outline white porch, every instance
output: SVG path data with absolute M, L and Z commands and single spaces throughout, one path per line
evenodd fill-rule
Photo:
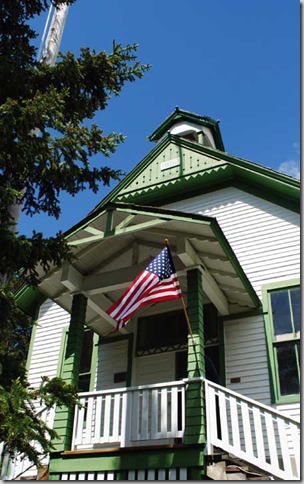
M 80 397 L 83 408 L 76 408 L 75 413 L 72 451 L 112 448 L 120 448 L 144 445 L 156 445 L 183 442 L 185 431 L 185 402 L 187 387 L 193 383 L 200 382 L 205 393 L 207 434 L 206 455 L 212 456 L 214 447 L 253 465 L 275 479 L 296 480 L 300 479 L 300 426 L 298 422 L 285 416 L 273 409 L 202 378 L 195 378 L 160 384 L 146 385 L 106 391 L 82 393 Z

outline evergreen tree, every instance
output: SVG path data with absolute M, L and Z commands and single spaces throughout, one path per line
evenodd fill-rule
M 97 111 L 106 109 L 109 99 L 113 96 L 119 96 L 125 83 L 141 78 L 149 67 L 140 63 L 136 56 L 137 45 L 113 44 L 112 53 L 98 52 L 83 47 L 78 59 L 70 52 L 60 56 L 53 67 L 37 61 L 37 53 L 33 43 L 37 35 L 31 26 L 31 20 L 48 8 L 48 0 L 1 0 L 0 5 L 0 242 L 0 392 L 0 441 L 4 442 L 8 453 L 22 452 L 37 464 L 40 455 L 30 442 L 36 439 L 41 443 L 41 454 L 49 450 L 49 439 L 45 438 L 46 427 L 34 412 L 33 400 L 41 398 L 49 405 L 55 402 L 49 398 L 56 395 L 58 405 L 67 397 L 70 405 L 75 403 L 76 391 L 56 379 L 53 383 L 44 381 L 40 390 L 30 389 L 26 380 L 25 361 L 29 333 L 32 323 L 18 307 L 14 296 L 16 288 L 24 284 L 36 286 L 39 282 L 36 268 L 38 264 L 46 270 L 53 264 L 58 264 L 69 257 L 69 249 L 61 232 L 48 239 L 35 231 L 30 238 L 19 233 L 12 217 L 12 207 L 19 203 L 28 215 L 43 213 L 58 218 L 60 214 L 60 193 L 65 192 L 74 195 L 87 188 L 96 193 L 101 184 L 109 185 L 110 181 L 119 179 L 123 173 L 104 164 L 104 160 L 111 155 L 124 139 L 123 135 L 115 133 L 107 134 L 92 121 Z M 71 4 L 76 0 L 51 0 L 55 6 L 65 3 Z M 91 160 L 94 155 L 100 155 L 100 161 L 92 164 Z

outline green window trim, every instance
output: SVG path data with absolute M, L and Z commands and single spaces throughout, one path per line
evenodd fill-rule
M 274 319 L 272 314 L 271 299 L 271 294 L 277 291 L 286 290 L 289 302 L 289 308 L 291 308 L 290 290 L 300 287 L 300 279 L 296 279 L 288 280 L 269 284 L 265 284 L 262 288 L 262 297 L 267 347 L 268 356 L 272 403 L 279 404 L 300 403 L 300 393 L 281 395 L 278 363 L 277 354 L 277 348 L 284 343 L 293 342 L 296 344 L 300 341 L 300 332 L 295 331 L 282 336 L 283 335 L 275 335 L 274 326 Z M 291 314 L 291 323 L 294 329 L 294 324 L 293 317 Z M 300 369 L 298 363 L 297 365 L 298 373 L 300 379 Z M 298 358 L 299 363 L 300 358 Z
M 90 371 L 85 374 L 90 374 L 90 382 L 88 391 L 94 391 L 95 387 L 95 383 L 97 366 L 98 355 L 99 335 L 94 332 L 93 339 L 93 344 L 92 349 L 91 362 Z M 62 329 L 62 334 L 60 348 L 58 363 L 57 370 L 57 377 L 61 377 L 62 375 L 63 362 L 66 349 L 67 339 L 69 328 L 69 326 Z M 85 327 L 85 331 L 88 331 L 89 329 Z
M 34 321 L 33 323 L 30 340 L 29 343 L 27 356 L 26 363 L 26 369 L 29 373 L 33 353 L 35 340 L 36 336 L 36 332 L 39 326 L 39 316 L 41 307 L 43 304 L 47 299 L 44 297 L 42 298 L 37 298 L 33 304 L 32 307 L 31 317 L 32 316 Z

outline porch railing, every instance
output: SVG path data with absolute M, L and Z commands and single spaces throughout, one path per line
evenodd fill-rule
M 123 447 L 161 441 L 168 439 L 182 438 L 184 433 L 185 390 L 183 381 L 124 388 L 115 390 L 81 393 L 79 398 L 83 408 L 76 408 L 75 413 L 72 449 L 89 449 L 112 445 Z
M 213 454 L 212 445 L 219 448 L 258 467 L 276 478 L 286 480 L 300 480 L 300 424 L 296 420 L 287 417 L 273 409 L 218 385 L 206 380 L 205 387 L 207 434 L 208 443 L 207 454 Z
M 169 443 L 174 439 L 183 439 L 185 420 L 185 392 L 187 384 L 200 381 L 205 387 L 207 437 L 206 453 L 212 455 L 214 446 L 255 466 L 276 478 L 286 480 L 298 480 L 300 475 L 300 424 L 295 420 L 284 415 L 272 408 L 202 378 L 194 379 L 104 391 L 83 393 L 79 395 L 83 408 L 76 408 L 73 433 L 72 450 L 91 449 L 102 447 L 123 447 L 148 444 Z

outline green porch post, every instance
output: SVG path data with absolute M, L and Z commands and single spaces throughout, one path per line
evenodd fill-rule
M 187 310 L 194 340 L 189 334 L 188 337 L 188 378 L 200 377 L 205 375 L 204 348 L 203 300 L 202 279 L 200 269 L 192 269 L 187 272 Z M 189 383 L 186 389 L 185 436 L 185 444 L 200 444 L 206 442 L 205 409 L 203 383 L 198 381 L 198 382 Z
M 73 385 L 78 385 L 79 370 L 83 339 L 85 318 L 87 302 L 87 298 L 83 294 L 78 294 L 73 297 L 70 322 L 67 339 L 66 347 L 63 360 L 61 376 L 63 380 Z M 70 450 L 72 437 L 74 410 L 63 406 L 56 409 L 54 425 L 54 429 L 57 433 L 59 437 L 54 440 L 55 451 Z

